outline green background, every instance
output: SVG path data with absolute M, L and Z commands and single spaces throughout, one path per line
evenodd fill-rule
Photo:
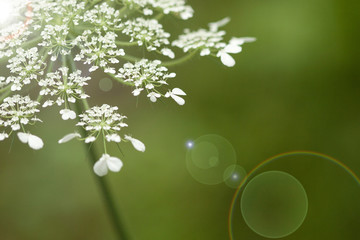
M 280 153 L 295 150 L 308 150 L 327 154 L 345 163 L 356 173 L 360 173 L 360 114 L 359 73 L 360 7 L 358 1 L 330 0 L 221 0 L 188 0 L 195 10 L 194 18 L 184 23 L 169 17 L 164 18 L 169 32 L 180 32 L 182 27 L 198 28 L 227 16 L 232 20 L 225 28 L 229 36 L 255 36 L 259 41 L 244 46 L 244 51 L 236 56 L 237 65 L 230 69 L 223 66 L 217 58 L 198 58 L 172 69 L 178 73 L 171 86 L 179 87 L 187 93 L 185 106 L 181 107 L 169 100 L 152 104 L 145 97 L 135 98 L 128 87 L 116 85 L 110 93 L 100 92 L 97 81 L 103 76 L 96 76 L 88 89 L 92 104 L 108 103 L 119 106 L 121 112 L 128 116 L 129 133 L 145 142 L 147 149 L 145 153 L 136 152 L 131 146 L 124 144 L 122 157 L 116 148 L 110 149 L 110 153 L 123 158 L 124 166 L 120 173 L 106 176 L 132 239 L 177 240 L 191 239 L 217 240 L 228 239 L 228 213 L 235 190 L 221 184 L 213 186 L 200 184 L 187 172 L 185 161 L 186 152 L 185 141 L 207 134 L 217 134 L 226 138 L 235 148 L 238 163 L 248 171 L 267 158 Z M 80 142 L 58 145 L 57 140 L 73 130 L 73 122 L 62 122 L 56 108 L 39 116 L 45 124 L 39 124 L 31 131 L 45 139 L 45 149 L 33 151 L 16 140 L 1 142 L 0 150 L 0 239 L 10 240 L 75 239 L 115 239 L 95 178 Z M 303 183 L 309 198 L 309 212 L 302 227 L 292 235 L 283 239 L 359 239 L 360 187 L 344 170 L 325 160 L 297 157 L 277 162 L 266 168 L 288 171 Z M 234 239 L 263 239 L 249 230 L 238 213 L 233 223 L 235 230 Z

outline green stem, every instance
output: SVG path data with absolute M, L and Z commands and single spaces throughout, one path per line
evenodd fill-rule
M 121 46 L 136 46 L 139 44 L 136 42 L 131 42 L 119 41 L 115 41 L 116 45 Z
M 12 93 L 11 92 L 10 90 L 4 93 L 4 94 L 0 96 L 0 102 L 1 102 Z
M 115 231 L 119 240 L 125 240 L 129 239 L 127 235 L 125 230 L 124 225 L 118 212 L 116 208 L 116 204 L 113 199 L 110 189 L 106 180 L 106 178 L 102 177 L 94 176 L 96 177 L 96 181 L 101 191 L 107 210 L 112 222 Z M 92 146 L 89 144 L 84 144 L 84 146 L 88 152 L 88 156 L 90 161 L 91 167 L 93 166 L 98 159 L 97 158 L 98 155 L 94 146 Z M 83 101 L 77 101 L 76 106 L 77 116 L 83 112 L 88 109 L 89 109 L 89 105 L 86 99 L 81 100 Z M 76 67 L 73 60 L 70 56 L 68 59 L 68 63 L 70 71 L 75 71 Z M 82 136 L 86 136 L 87 132 L 84 128 L 80 127 L 80 131 Z
M 142 60 L 140 58 L 133 56 L 129 55 L 126 55 L 122 56 L 118 56 L 121 58 L 128 61 L 132 62 L 136 62 Z
M 191 52 L 186 55 L 185 55 L 182 57 L 174 60 L 163 62 L 162 63 L 163 66 L 169 67 L 181 64 L 189 60 L 193 57 L 195 56 L 195 54 L 199 51 L 195 51 Z
M 32 46 L 41 41 L 42 39 L 42 37 L 36 37 L 38 38 L 34 38 L 25 42 L 22 46 L 21 44 L 21 47 L 26 48 L 30 46 Z
M 12 84 L 9 84 L 9 85 L 1 89 L 0 88 L 0 93 L 6 92 L 7 91 L 11 89 Z

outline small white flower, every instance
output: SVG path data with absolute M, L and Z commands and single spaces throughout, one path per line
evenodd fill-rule
M 167 92 L 165 96 L 166 97 L 168 98 L 169 97 L 173 98 L 179 105 L 183 105 L 185 104 L 185 100 L 182 98 L 178 96 L 181 95 L 179 96 L 184 96 L 187 94 L 184 91 L 178 88 L 174 88 L 173 90 Z
M 143 10 L 144 15 L 152 15 L 153 13 L 154 12 L 150 9 L 146 8 Z
M 109 170 L 113 172 L 119 172 L 121 169 L 123 165 L 122 161 L 119 158 L 113 157 L 107 154 L 103 154 L 101 158 L 95 163 L 93 169 L 95 173 L 99 176 L 104 176 L 108 173 L 108 169 Z
M 145 151 L 145 147 L 144 143 L 143 143 L 139 140 L 127 135 L 126 136 L 125 134 L 124 139 L 130 141 L 135 149 L 139 151 L 143 152 Z
M 136 96 L 140 95 L 140 94 L 143 89 L 144 88 L 137 88 L 131 92 L 134 94 L 132 95 Z
M 222 62 L 225 66 L 232 67 L 235 65 L 235 61 L 234 58 L 228 53 L 239 53 L 242 51 L 242 47 L 238 45 L 229 43 L 224 49 L 223 49 L 218 52 L 217 56 L 220 57 Z
M 163 48 L 161 51 L 161 52 L 164 56 L 168 56 L 169 58 L 173 59 L 175 58 L 175 54 L 174 53 L 171 49 L 167 48 Z
M 0 133 L 0 141 L 2 141 L 9 137 L 9 135 L 7 133 L 3 132 L 4 133 Z
M 65 136 L 57 142 L 60 144 L 65 143 L 75 138 L 79 138 L 82 136 L 78 133 L 72 133 L 65 135 Z
M 121 137 L 117 134 L 113 134 L 109 135 L 106 135 L 106 139 L 109 143 L 110 142 L 112 141 L 117 143 L 121 142 Z
M 93 136 L 90 136 L 85 139 L 85 143 L 88 143 L 93 142 L 97 139 Z
M 147 91 L 148 92 L 148 96 L 152 102 L 157 102 L 155 101 L 163 95 L 157 90 L 164 85 L 168 85 L 167 81 L 172 78 L 176 77 L 176 73 L 168 72 L 168 69 L 164 66 L 161 65 L 161 61 L 157 60 L 151 61 L 147 59 L 143 59 L 139 61 L 134 63 L 127 63 L 123 65 L 123 68 L 120 68 L 116 76 L 122 79 L 126 82 L 132 83 L 136 88 L 131 92 L 135 96 L 139 96 L 144 89 L 151 90 L 151 92 Z
M 28 143 L 29 146 L 33 149 L 37 150 L 41 149 L 44 145 L 44 144 L 41 138 L 38 137 L 29 133 L 19 132 L 18 131 L 17 135 L 19 139 L 22 143 Z
M 161 94 L 155 92 L 151 92 L 146 96 L 149 97 L 151 102 L 156 102 L 158 97 L 159 99 L 161 96 Z
M 76 113 L 74 111 L 67 109 L 63 109 L 61 110 L 60 111 L 61 116 L 62 114 L 62 119 L 64 120 L 75 119 L 76 117 Z

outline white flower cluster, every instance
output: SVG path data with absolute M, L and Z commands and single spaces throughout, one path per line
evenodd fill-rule
M 7 83 L 12 83 L 11 90 L 14 91 L 18 91 L 22 89 L 23 85 L 30 84 L 32 80 L 38 81 L 39 76 L 43 74 L 43 71 L 45 67 L 45 63 L 41 60 L 38 51 L 39 50 L 35 47 L 28 50 L 25 50 L 19 47 L 16 51 L 16 56 L 8 60 L 7 68 L 10 69 L 11 74 L 6 80 Z
M 86 64 L 94 64 L 88 71 L 92 72 L 96 70 L 100 67 L 104 69 L 104 72 L 113 74 L 116 72 L 114 68 L 109 66 L 109 64 L 115 64 L 120 62 L 117 57 L 126 55 L 123 49 L 117 47 L 115 41 L 117 34 L 111 31 L 105 33 L 104 37 L 99 29 L 98 29 L 95 34 L 89 30 L 84 31 L 82 35 L 78 37 L 75 41 L 81 49 L 80 53 L 75 56 L 74 61 L 80 61 L 84 60 Z
M 0 141 L 1 141 L 7 138 L 15 131 L 23 130 L 24 132 L 18 132 L 18 136 L 21 142 L 28 143 L 30 147 L 34 149 L 38 149 L 42 148 L 43 144 L 42 140 L 38 137 L 29 133 L 25 132 L 25 125 L 32 124 L 42 120 L 36 118 L 35 114 L 40 111 L 37 108 L 40 103 L 36 101 L 32 101 L 28 96 L 23 97 L 19 95 L 15 95 L 12 97 L 5 98 L 3 102 L 0 106 L 0 126 L 3 126 L 5 128 L 10 128 L 10 133 L 4 132 L 0 133 Z
M 94 171 L 97 175 L 102 176 L 107 175 L 108 169 L 114 172 L 119 172 L 123 164 L 121 160 L 115 157 L 110 157 L 106 152 L 106 142 L 112 142 L 119 143 L 122 141 L 127 142 L 131 142 L 134 148 L 139 151 L 144 152 L 145 150 L 145 146 L 141 141 L 125 134 L 123 138 L 117 133 L 123 128 L 129 126 L 123 121 L 126 117 L 116 112 L 119 107 L 112 107 L 106 104 L 99 107 L 95 106 L 80 115 L 80 121 L 76 125 L 83 127 L 89 134 L 82 139 L 87 143 L 91 143 L 97 140 L 101 135 L 105 148 L 105 153 L 100 160 L 95 163 L 94 167 Z M 76 138 L 81 139 L 81 135 L 77 133 L 71 133 L 59 140 L 59 143 L 64 143 Z
M 164 85 L 168 85 L 167 80 L 175 77 L 177 75 L 174 73 L 169 73 L 167 68 L 161 65 L 161 61 L 157 60 L 153 61 L 150 61 L 146 59 L 141 59 L 143 60 L 133 63 L 135 64 L 129 63 L 124 64 L 123 68 L 120 68 L 118 74 L 115 76 L 124 80 L 124 82 L 128 82 L 135 86 L 135 90 L 132 92 L 134 96 L 138 96 L 145 89 L 147 93 L 147 97 L 153 102 L 156 102 L 159 97 L 164 96 L 169 97 L 169 94 L 165 95 L 161 94 L 157 89 Z M 182 106 L 185 102 L 175 97 L 176 102 Z M 186 95 L 184 93 L 179 95 Z
M 72 41 L 67 40 L 67 37 L 69 33 L 69 27 L 66 25 L 46 25 L 41 34 L 43 41 L 37 45 L 45 47 L 48 49 L 48 55 L 52 55 L 51 60 L 52 61 L 58 60 L 57 59 L 59 54 L 64 55 L 69 55 L 73 46 L 71 42 Z
M 65 109 L 61 110 L 60 112 L 62 115 L 63 120 L 75 119 L 76 115 L 74 111 L 69 110 L 68 107 L 70 103 L 74 103 L 80 99 L 85 99 L 89 97 L 88 95 L 84 93 L 83 87 L 87 85 L 87 81 L 91 79 L 90 77 L 82 77 L 80 69 L 72 73 L 68 73 L 69 69 L 67 67 L 63 67 L 58 69 L 60 71 L 52 72 L 47 74 L 46 78 L 39 81 L 39 85 L 43 88 L 40 92 L 40 96 L 57 96 L 57 99 L 55 101 L 50 99 L 44 102 L 43 107 L 47 107 L 51 106 L 55 103 L 59 106 L 65 104 Z
M 32 16 L 32 11 L 29 7 L 30 1 L 22 0 L 13 0 L 11 1 L 6 1 L 5 5 L 6 6 L 6 15 L 12 16 L 19 17 L 22 12 L 24 14 L 21 17 L 25 18 L 25 22 L 24 20 L 19 21 L 15 20 L 9 22 L 8 19 L 1 17 L 0 24 L 0 59 L 4 57 L 8 57 L 12 56 L 15 52 L 16 48 L 22 45 L 28 38 L 31 33 L 28 29 L 28 25 L 32 23 L 31 14 Z
M 107 150 L 107 143 L 131 142 L 136 150 L 145 152 L 145 144 L 129 135 L 120 135 L 120 131 L 128 125 L 124 121 L 126 117 L 117 112 L 118 108 L 107 105 L 91 107 L 87 101 L 88 95 L 84 89 L 85 86 L 93 84 L 91 77 L 85 74 L 99 69 L 116 81 L 133 87 L 132 94 L 137 96 L 144 92 L 151 102 L 157 102 L 159 98 L 171 98 L 180 105 L 185 104 L 185 92 L 178 87 L 172 88 L 167 87 L 169 80 L 176 78 L 176 73 L 170 70 L 170 67 L 181 63 L 198 53 L 202 56 L 208 55 L 220 58 L 225 65 L 230 67 L 235 65 L 235 61 L 230 54 L 241 52 L 243 43 L 255 41 L 253 38 L 235 38 L 225 41 L 225 31 L 218 30 L 229 22 L 228 18 L 209 24 L 209 29 L 202 29 L 193 32 L 188 29 L 174 41 L 161 23 L 163 15 L 173 15 L 184 21 L 194 16 L 194 9 L 186 4 L 186 0 L 12 0 L 4 1 L 0 3 L 11 9 L 0 17 L 0 128 L 0 141 L 7 139 L 13 132 L 17 132 L 19 140 L 37 150 L 44 146 L 42 139 L 30 133 L 28 128 L 41 120 L 34 115 L 40 111 L 39 106 L 44 108 L 59 106 L 62 120 L 75 120 L 78 116 L 80 120 L 75 126 L 80 128 L 82 134 L 75 132 L 64 136 L 58 143 L 64 143 L 76 138 L 90 144 L 100 139 L 103 143 L 104 153 L 94 166 L 94 172 L 100 176 L 106 175 L 108 171 L 119 172 L 123 165 L 119 158 L 110 156 Z M 88 70 L 79 71 L 74 61 L 90 65 Z M 174 47 L 180 48 L 186 54 L 175 59 Z M 31 90 L 38 94 L 36 101 L 27 96 Z
M 143 14 L 146 15 L 153 15 L 155 9 L 156 10 L 163 12 L 161 13 L 168 14 L 174 14 L 175 16 L 179 16 L 181 19 L 186 20 L 192 17 L 193 17 L 194 11 L 192 7 L 190 6 L 185 4 L 185 0 L 122 0 L 123 3 L 131 8 L 139 7 L 143 8 Z
M 129 20 L 124 23 L 125 27 L 122 31 L 122 33 L 131 37 L 130 42 L 136 41 L 140 47 L 141 46 L 145 45 L 148 51 L 153 51 L 158 50 L 161 46 L 166 45 L 170 43 L 168 39 L 170 36 L 170 34 L 164 31 L 162 25 L 155 19 L 150 19 L 150 20 L 142 18 L 137 18 L 134 20 Z M 171 58 L 175 57 L 174 53 L 168 48 L 164 48 L 161 51 L 163 55 L 169 56 Z
M 185 29 L 184 35 L 180 35 L 178 39 L 172 42 L 172 45 L 181 48 L 185 52 L 199 50 L 201 56 L 213 55 L 217 57 L 220 57 L 222 62 L 225 66 L 232 67 L 235 65 L 235 61 L 232 56 L 229 55 L 229 53 L 240 53 L 242 49 L 241 45 L 247 42 L 251 42 L 255 41 L 255 38 L 233 38 L 227 43 L 223 42 L 223 36 L 227 33 L 224 31 L 219 31 L 218 29 L 223 26 L 227 24 L 230 20 L 228 17 L 217 22 L 211 23 L 209 25 L 209 30 L 204 29 L 200 29 L 197 31 L 190 31 L 189 29 Z
M 116 30 L 122 28 L 123 24 L 121 22 L 122 20 L 120 15 L 120 11 L 115 9 L 111 7 L 105 2 L 100 5 L 95 5 L 95 7 L 84 14 L 83 20 L 85 23 L 89 23 L 93 25 L 98 28 L 102 28 L 105 31 L 112 30 Z

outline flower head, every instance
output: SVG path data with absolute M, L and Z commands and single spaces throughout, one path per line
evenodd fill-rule
M 19 47 L 16 51 L 16 56 L 10 59 L 9 59 L 7 67 L 10 71 L 11 75 L 6 80 L 7 83 L 12 83 L 11 91 L 21 90 L 24 85 L 30 84 L 33 80 L 38 81 L 39 76 L 43 74 L 43 71 L 45 67 L 45 64 L 39 56 L 38 49 L 35 47 L 28 50 L 25 50 Z
M 174 73 L 170 73 L 167 68 L 161 65 L 161 61 L 157 60 L 151 61 L 146 59 L 142 59 L 134 64 L 130 63 L 127 63 L 121 68 L 116 76 L 122 79 L 126 82 L 133 84 L 135 88 L 132 92 L 134 96 L 138 96 L 142 91 L 146 91 L 149 98 L 152 102 L 156 102 L 159 97 L 164 96 L 157 90 L 163 86 L 168 85 L 167 81 L 175 77 L 177 75 Z
M 84 91 L 83 88 L 91 78 L 89 77 L 82 77 L 80 69 L 69 74 L 69 70 L 67 67 L 63 67 L 58 69 L 59 71 L 48 73 L 45 78 L 39 81 L 39 85 L 43 88 L 40 92 L 40 96 L 55 96 L 56 98 L 55 100 L 49 99 L 44 102 L 43 107 L 47 107 L 51 106 L 55 103 L 59 106 L 65 104 L 65 108 L 59 112 L 62 114 L 64 120 L 70 119 L 74 119 L 76 116 L 75 112 L 70 110 L 67 108 L 70 104 L 75 102 L 80 99 L 85 99 L 89 97 Z

